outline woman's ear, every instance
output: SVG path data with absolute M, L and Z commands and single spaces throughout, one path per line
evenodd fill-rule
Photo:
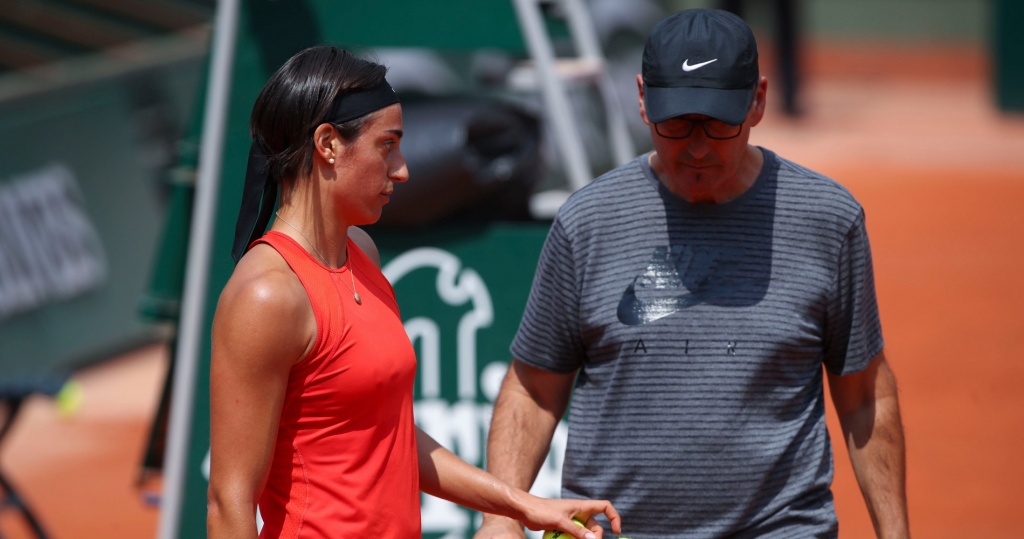
M 340 138 L 332 125 L 327 123 L 323 123 L 318 126 L 314 132 L 313 138 L 315 154 L 330 164 L 334 164 L 336 158 L 341 149 L 340 144 Z

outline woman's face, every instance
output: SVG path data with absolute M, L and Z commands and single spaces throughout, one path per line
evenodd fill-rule
M 400 149 L 400 142 L 403 137 L 401 104 L 394 104 L 373 113 L 362 129 L 358 137 L 350 142 L 340 141 L 341 149 L 334 166 L 337 172 L 336 206 L 340 212 L 341 217 L 351 225 L 361 225 L 372 224 L 379 219 L 383 207 L 388 201 L 396 183 L 405 182 L 408 178 L 408 170 Z

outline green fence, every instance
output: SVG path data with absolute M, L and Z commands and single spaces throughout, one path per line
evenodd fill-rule
M 154 338 L 154 328 L 140 320 L 135 306 L 144 289 L 165 206 L 166 192 L 159 155 L 173 148 L 178 134 L 172 131 L 181 121 L 174 108 L 188 110 L 198 71 L 197 60 L 56 89 L 0 103 L 0 381 L 8 382 L 17 377 L 64 376 L 76 367 Z M 152 128 L 157 126 L 170 131 L 165 138 Z

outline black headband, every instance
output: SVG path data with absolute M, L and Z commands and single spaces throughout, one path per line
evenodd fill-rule
M 264 234 L 276 202 L 278 188 L 276 183 L 269 178 L 267 156 L 254 140 L 250 148 L 241 203 L 232 246 L 232 256 L 236 264 L 253 242 Z M 398 96 L 387 81 L 382 79 L 381 83 L 369 89 L 340 95 L 336 97 L 322 123 L 341 124 L 361 117 L 399 102 Z

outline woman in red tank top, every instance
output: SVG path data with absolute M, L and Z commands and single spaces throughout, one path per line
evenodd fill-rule
M 560 529 L 579 539 L 601 537 L 600 526 L 591 518 L 585 530 L 570 520 L 604 512 L 618 532 L 619 516 L 607 501 L 541 499 L 508 485 L 450 453 L 414 425 L 412 396 L 416 359 L 401 322 L 393 290 L 379 270 L 380 258 L 370 236 L 355 226 L 375 223 L 394 188 L 409 177 L 399 146 L 403 135 L 401 105 L 384 77 L 386 68 L 326 45 L 299 52 L 274 73 L 255 102 L 250 127 L 253 142 L 233 252 L 237 265 L 220 297 L 214 319 L 211 370 L 211 447 L 208 528 L 210 538 L 257 537 L 256 508 L 264 520 L 260 538 L 420 538 L 420 490 L 480 511 L 514 517 L 531 529 Z M 269 231 L 264 233 L 280 188 L 280 205 Z

